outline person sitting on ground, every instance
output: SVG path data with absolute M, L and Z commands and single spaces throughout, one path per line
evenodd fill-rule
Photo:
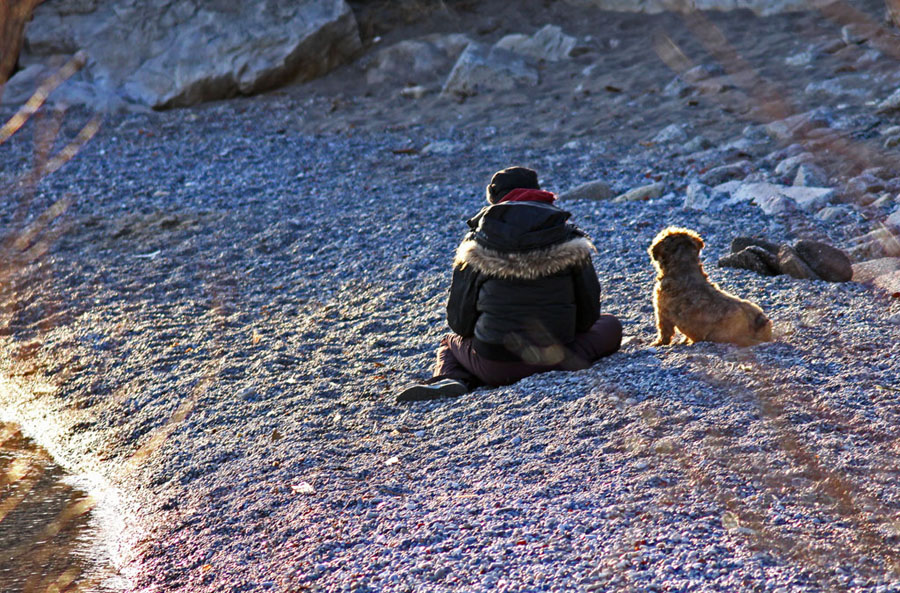
M 600 285 L 591 258 L 595 248 L 582 231 L 567 221 L 572 214 L 554 206 L 555 194 L 540 189 L 536 171 L 522 167 L 511 167 L 495 173 L 485 191 L 489 205 L 467 222 L 471 229 L 457 249 L 447 307 L 447 322 L 453 333 L 441 339 L 432 378 L 403 390 L 397 397 L 398 402 L 423 400 L 462 395 L 481 385 L 498 386 L 511 384 L 532 374 L 555 370 L 580 370 L 621 348 L 622 325 L 614 315 L 600 314 Z

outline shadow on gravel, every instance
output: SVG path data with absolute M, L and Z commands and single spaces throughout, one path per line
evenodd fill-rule
M 692 384 L 709 386 L 722 393 L 718 407 L 740 409 L 744 413 L 725 413 L 719 421 L 709 420 L 714 411 L 686 420 L 663 412 L 665 401 L 648 399 L 642 402 L 636 415 L 654 444 L 645 450 L 657 465 L 674 462 L 687 480 L 673 489 L 673 502 L 698 495 L 714 500 L 722 509 L 721 526 L 731 535 L 747 542 L 751 550 L 771 554 L 792 564 L 809 579 L 831 591 L 847 586 L 838 571 L 848 566 L 858 578 L 876 579 L 888 572 L 900 577 L 900 525 L 895 504 L 877 497 L 877 484 L 892 480 L 896 467 L 895 434 L 878 434 L 844 410 L 815 397 L 815 389 L 800 390 L 795 383 L 780 380 L 790 369 L 775 366 L 756 350 L 737 350 L 721 354 L 700 350 L 688 356 L 690 370 L 686 373 Z M 849 463 L 821 447 L 821 433 L 870 443 L 865 459 Z M 794 351 L 787 343 L 770 346 Z M 796 352 L 798 359 L 810 353 Z

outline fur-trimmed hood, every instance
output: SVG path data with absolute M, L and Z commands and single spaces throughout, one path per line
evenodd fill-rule
M 567 241 L 541 249 L 518 252 L 501 252 L 481 245 L 474 239 L 464 240 L 457 249 L 454 265 L 461 267 L 471 266 L 474 270 L 489 276 L 511 279 L 534 279 L 555 274 L 586 262 L 596 250 L 592 243 L 586 237 L 577 237 Z

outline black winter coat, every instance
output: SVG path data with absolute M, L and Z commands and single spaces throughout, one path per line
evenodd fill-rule
M 585 332 L 598 320 L 600 312 L 600 285 L 590 257 L 595 248 L 581 231 L 567 221 L 571 214 L 547 203 L 529 201 L 501 203 L 486 207 L 468 222 L 471 231 L 457 249 L 447 310 L 448 324 L 454 332 L 464 337 L 472 337 L 475 351 L 486 359 L 502 361 L 523 361 L 536 364 L 558 364 L 562 355 L 560 346 L 571 342 L 577 333 Z

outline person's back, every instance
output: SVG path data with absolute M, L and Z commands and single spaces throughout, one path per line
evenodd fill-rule
M 431 380 L 409 387 L 398 395 L 398 401 L 412 401 L 464 393 L 479 385 L 505 385 L 540 371 L 584 369 L 597 359 L 617 351 L 621 343 L 622 325 L 614 316 L 600 314 L 600 285 L 590 257 L 595 249 L 583 232 L 568 222 L 571 214 L 553 205 L 556 195 L 540 189 L 535 171 L 520 167 L 513 167 L 496 172 L 486 190 L 489 205 L 468 221 L 470 231 L 457 250 L 447 308 L 448 325 L 455 333 L 444 338 L 437 352 L 438 361 Z
M 544 201 L 527 200 L 529 197 L 549 199 L 553 195 L 539 190 L 516 190 L 514 194 L 519 200 L 499 203 L 485 208 L 469 222 L 473 230 L 459 247 L 455 261 L 456 268 L 479 274 L 482 280 L 475 306 L 473 328 L 470 310 L 460 310 L 452 290 L 448 306 L 448 322 L 453 331 L 464 337 L 473 336 L 474 350 L 490 360 L 545 362 L 560 363 L 560 349 L 550 347 L 571 342 L 579 332 L 587 331 L 598 318 L 600 289 L 591 262 L 592 245 L 579 230 L 567 222 L 570 214 Z

